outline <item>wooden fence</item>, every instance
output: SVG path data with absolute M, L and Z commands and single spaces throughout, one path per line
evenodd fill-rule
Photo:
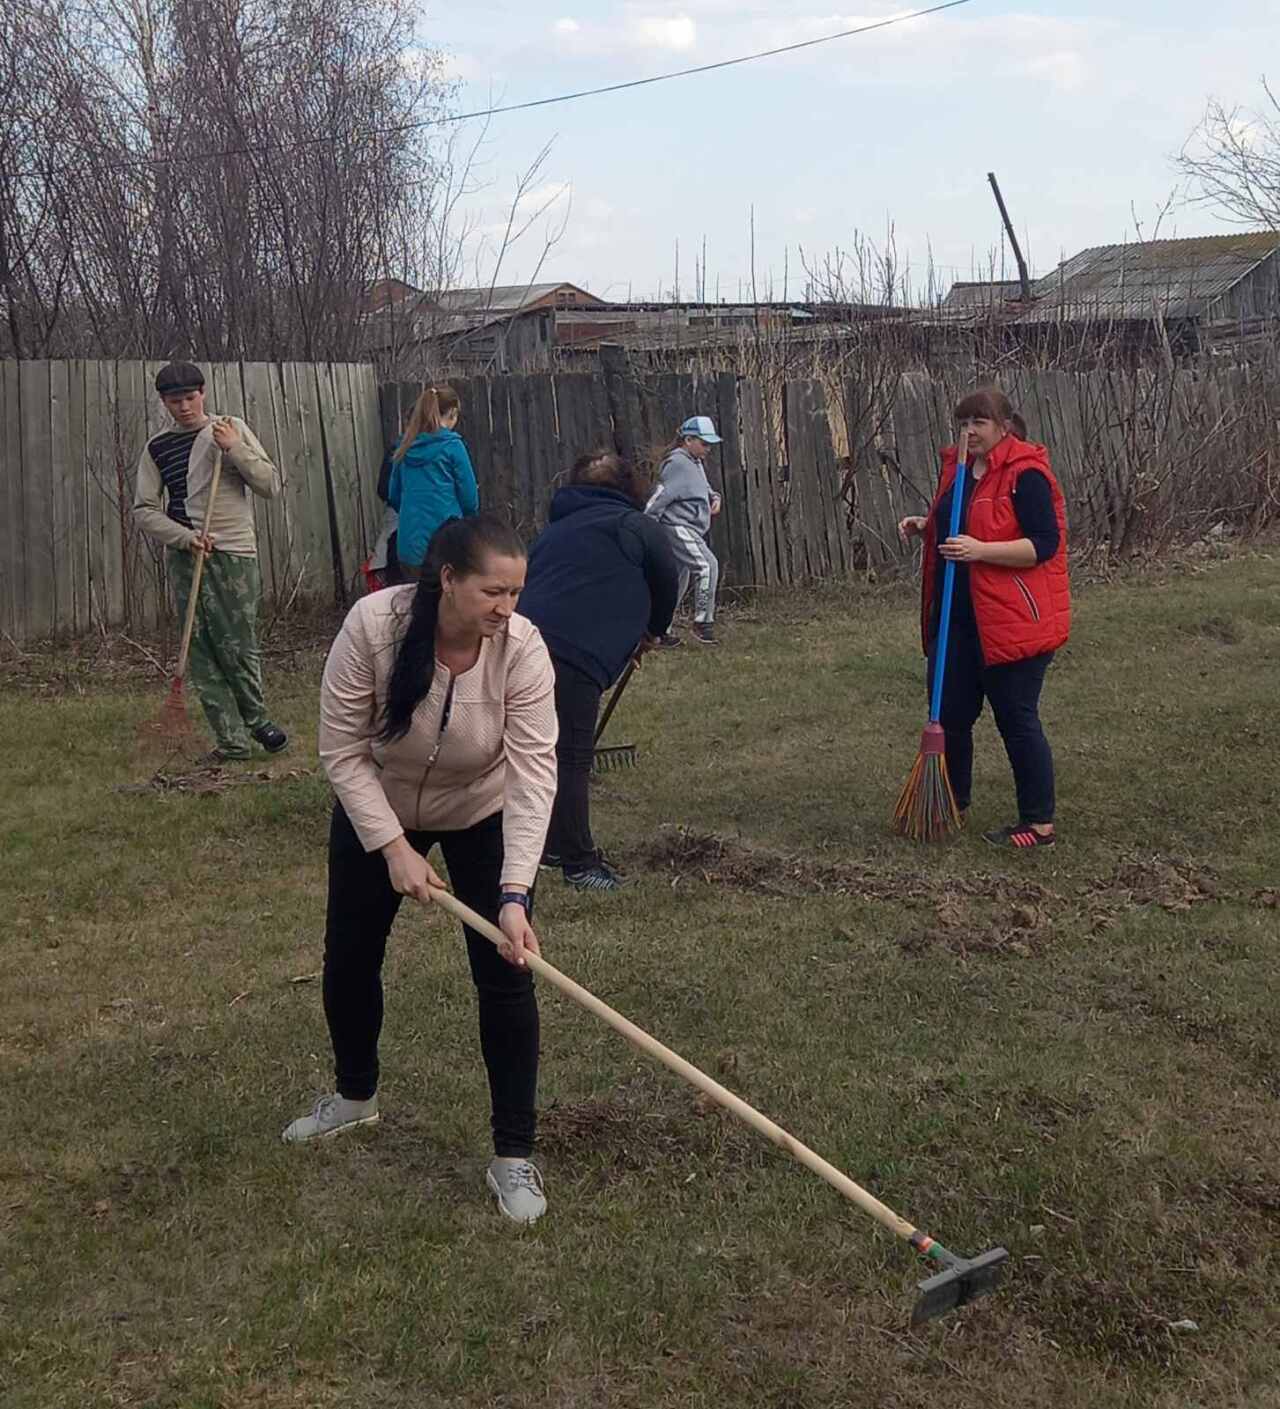
M 16 640 L 115 626 L 149 626 L 163 613 L 166 588 L 163 557 L 134 527 L 130 510 L 136 461 L 148 437 L 169 423 L 153 385 L 160 363 L 80 361 L 0 361 L 0 628 Z M 244 417 L 281 470 L 285 488 L 275 501 L 254 499 L 265 591 L 278 602 L 321 594 L 344 596 L 381 520 L 375 485 L 383 451 L 376 378 L 371 366 L 245 363 L 208 366 L 208 405 L 211 411 Z
M 725 500 L 711 534 L 727 585 L 786 586 L 896 565 L 907 555 L 895 531 L 902 514 L 924 512 L 935 480 L 938 448 L 952 435 L 951 406 L 965 388 L 923 372 L 894 377 L 873 389 L 860 382 L 791 381 L 772 386 L 728 372 L 706 375 L 644 373 L 606 356 L 600 372 L 450 379 L 462 397 L 461 425 L 479 478 L 482 505 L 503 511 L 530 540 L 544 522 L 553 492 L 577 454 L 605 445 L 655 464 L 687 415 L 710 414 L 724 439 L 709 469 Z M 155 621 L 165 601 L 163 560 L 131 524 L 132 471 L 147 436 L 163 424 L 163 409 L 150 389 L 158 364 L 77 362 L 0 362 L 0 627 L 14 639 Z M 1280 504 L 1280 379 L 1263 369 L 1237 367 L 1195 372 L 1011 372 L 1003 381 L 1037 438 L 1048 445 L 1066 496 L 1074 541 L 1148 547 L 1209 528 L 1220 516 L 1238 527 L 1261 526 Z M 282 471 L 286 490 L 278 501 L 256 501 L 266 593 L 277 606 L 308 597 L 344 601 L 358 586 L 358 567 L 379 530 L 378 469 L 421 388 L 400 382 L 377 387 L 371 367 L 354 365 L 232 364 L 210 370 L 210 409 L 244 415 Z
M 602 373 L 539 374 L 451 380 L 463 399 L 460 429 L 471 448 L 485 504 L 506 510 L 528 538 L 542 526 L 553 490 L 577 454 L 604 445 L 656 465 L 681 422 L 692 413 L 712 416 L 723 439 L 708 471 L 725 502 L 711 537 L 727 585 L 785 586 L 837 577 L 855 570 L 892 568 L 915 555 L 897 536 L 899 518 L 926 511 L 936 480 L 939 448 L 954 438 L 952 407 L 970 386 L 923 371 L 894 376 L 872 390 L 853 377 L 841 383 L 801 380 L 771 386 L 732 374 L 646 374 L 604 357 Z M 1030 438 L 1047 444 L 1065 495 L 1073 543 L 1156 550 L 1176 538 L 1201 533 L 1222 517 L 1236 527 L 1259 527 L 1280 508 L 1280 379 L 1264 368 L 1226 367 L 1203 371 L 1062 372 L 1013 369 L 1001 381 L 1030 424 Z M 414 384 L 384 385 L 382 418 L 389 444 L 420 389 Z

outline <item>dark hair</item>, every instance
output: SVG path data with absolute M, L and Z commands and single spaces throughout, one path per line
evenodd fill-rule
M 646 502 L 652 487 L 651 477 L 632 463 L 623 463 L 612 450 L 601 448 L 578 456 L 570 470 L 569 483 L 604 485 L 618 490 L 640 507 Z
M 1016 413 L 1007 396 L 994 386 L 978 389 L 961 399 L 953 409 L 956 421 L 972 418 L 983 418 L 1004 424 L 1009 424 Z
M 1015 411 L 1009 418 L 1014 434 L 1019 440 L 1026 441 L 1029 433 L 1027 425 L 1023 417 Z
M 527 555 L 523 541 L 505 521 L 490 513 L 447 520 L 431 538 L 409 612 L 407 627 L 399 642 L 389 680 L 382 724 L 377 736 L 382 743 L 391 743 L 408 733 L 415 709 L 430 690 L 435 665 L 435 635 L 442 592 L 441 571 L 447 566 L 460 578 L 482 571 L 487 554 L 523 558 Z

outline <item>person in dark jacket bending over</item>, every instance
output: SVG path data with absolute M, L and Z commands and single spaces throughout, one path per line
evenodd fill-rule
M 1065 504 L 1044 448 L 1017 435 L 1015 425 L 1026 431 L 1006 397 L 992 387 L 966 396 L 954 409 L 958 429 L 967 439 L 967 461 L 959 535 L 949 536 L 958 448 L 944 449 L 939 487 L 927 517 L 907 516 L 898 525 L 903 540 L 923 535 L 922 635 L 932 685 L 940 620 L 942 564 L 953 560 L 956 570 L 941 712 L 949 778 L 962 813 L 970 802 L 973 752 L 972 728 L 988 699 L 1014 774 L 1019 815 L 1017 823 L 982 834 L 992 844 L 1023 849 L 1054 844 L 1055 786 L 1053 756 L 1039 717 L 1039 697 L 1054 652 L 1068 640 L 1070 621 Z
M 593 760 L 595 728 L 602 692 L 615 682 L 635 652 L 649 649 L 669 628 L 677 598 L 679 570 L 666 529 L 641 511 L 646 490 L 611 452 L 599 451 L 580 457 L 572 468 L 569 485 L 554 493 L 549 524 L 531 548 L 519 611 L 537 626 L 550 652 L 555 672 L 555 703 L 559 726 L 557 750 L 558 783 L 544 863 L 562 867 L 565 880 L 581 890 L 617 890 L 623 882 L 593 842 L 589 814 L 589 780 Z

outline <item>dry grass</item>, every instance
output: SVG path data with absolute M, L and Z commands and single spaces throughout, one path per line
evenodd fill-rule
M 1278 935 L 1275 760 L 1266 722 L 1280 688 L 1277 564 L 1259 555 L 1090 589 L 1047 689 L 1046 716 L 1059 760 L 1063 844 L 1051 852 L 1008 856 L 985 849 L 976 832 L 1008 818 L 1009 782 L 993 733 L 982 726 L 973 823 L 952 845 L 918 851 L 888 834 L 887 815 L 915 749 L 924 703 L 909 600 L 884 591 L 760 602 L 730 622 L 719 654 L 672 653 L 649 663 L 621 706 L 618 733 L 639 744 L 641 765 L 595 786 L 599 837 L 638 879 L 632 891 L 603 901 L 543 882 L 539 915 L 552 960 L 948 1242 L 967 1251 L 1003 1241 L 1014 1255 L 1006 1291 L 944 1324 L 909 1332 L 913 1258 L 825 1187 L 551 994 L 544 995 L 543 1146 L 553 1214 L 528 1235 L 501 1225 L 482 1190 L 486 1104 L 462 949 L 441 915 L 404 915 L 389 957 L 383 1125 L 317 1150 L 284 1149 L 278 1131 L 328 1080 L 318 987 L 327 791 L 310 747 L 321 636 L 281 649 L 271 667 L 273 706 L 296 733 L 290 755 L 246 769 L 153 777 L 128 751 L 158 677 L 88 656 L 10 662 L 0 721 L 10 746 L 0 819 L 3 1146 L 0 1150 L 0 1401 L 8 1408 L 282 1406 L 814 1406 L 1263 1406 L 1280 1403 L 1274 1287 L 1280 1243 L 1274 995 Z

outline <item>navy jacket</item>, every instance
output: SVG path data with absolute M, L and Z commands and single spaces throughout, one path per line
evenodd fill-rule
M 549 524 L 531 547 L 525 584 L 517 609 L 538 626 L 552 655 L 578 668 L 605 689 L 618 678 L 645 632 L 658 637 L 668 630 L 677 600 L 678 570 L 666 529 L 643 513 L 621 491 L 601 485 L 574 485 L 559 489 L 552 499 Z

